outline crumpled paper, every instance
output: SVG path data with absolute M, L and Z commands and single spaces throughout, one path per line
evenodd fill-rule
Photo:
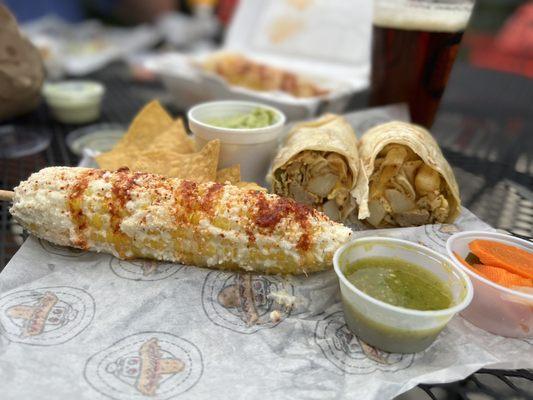
M 265 276 L 226 272 L 145 260 L 123 261 L 108 255 L 63 248 L 30 236 L 0 275 L 0 383 L 2 399 L 50 399 L 228 399 L 268 398 L 283 399 L 347 399 L 384 400 L 391 399 L 421 383 L 441 383 L 459 380 L 484 367 L 505 368 L 532 368 L 533 339 L 511 339 L 489 334 L 456 315 L 427 351 L 414 354 L 391 354 L 376 349 L 357 339 L 346 327 L 341 308 L 337 278 L 333 271 L 298 277 Z M 445 255 L 445 242 L 451 234 L 464 230 L 492 230 L 465 208 L 460 218 L 453 224 L 355 232 L 356 237 L 377 235 L 401 238 L 422 244 Z M 392 118 L 406 120 L 406 107 L 386 107 L 346 115 L 358 134 L 374 125 Z

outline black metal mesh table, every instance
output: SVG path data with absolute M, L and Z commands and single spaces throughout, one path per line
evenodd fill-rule
M 455 170 L 463 198 L 463 204 L 491 225 L 529 239 L 533 238 L 533 128 L 530 96 L 532 85 L 526 78 L 475 69 L 459 64 L 455 68 L 433 132 Z M 30 156 L 9 160 L 0 160 L 0 189 L 11 189 L 33 172 L 50 165 L 75 165 L 79 159 L 66 147 L 65 136 L 76 127 L 54 122 L 44 105 L 33 113 L 2 125 L 17 132 L 31 130 L 50 137 L 50 146 L 43 152 Z M 408 399 L 533 399 L 533 374 L 529 371 L 482 370 L 463 381 L 444 385 L 423 385 L 401 397 Z M 101 121 L 127 124 L 141 107 L 150 99 L 159 98 L 175 114 L 179 113 L 166 98 L 159 83 L 135 83 L 129 76 L 123 65 L 118 64 L 107 68 L 91 77 L 105 83 L 107 88 Z M 24 234 L 19 227 L 11 223 L 7 205 L 0 202 L 0 271 L 22 244 Z M 358 98 L 352 106 L 363 106 L 364 99 Z

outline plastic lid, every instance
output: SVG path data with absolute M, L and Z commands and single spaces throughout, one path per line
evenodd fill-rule
M 49 145 L 51 139 L 49 133 L 30 131 L 17 131 L 13 125 L 0 126 L 0 158 L 17 158 L 37 153 L 46 149 Z
M 111 150 L 114 146 L 123 136 L 126 130 L 124 126 L 117 124 L 98 124 L 74 130 L 66 136 L 66 142 L 72 152 L 77 155 L 81 156 L 85 148 L 100 152 L 105 152 Z

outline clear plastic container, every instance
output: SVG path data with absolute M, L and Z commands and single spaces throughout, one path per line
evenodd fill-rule
M 221 144 L 218 168 L 225 168 L 236 164 L 240 164 L 242 180 L 255 182 L 261 185 L 265 183 L 265 177 L 278 144 L 278 140 L 285 124 L 285 115 L 278 109 L 261 103 L 238 101 L 216 101 L 201 104 L 190 109 L 188 113 L 189 126 L 194 135 L 199 148 L 203 147 L 209 140 L 220 139 Z M 276 121 L 271 125 L 262 128 L 246 129 L 236 129 L 217 127 L 209 124 L 210 120 L 232 117 L 237 115 L 250 113 L 258 107 L 270 110 L 276 115 Z
M 334 267 L 339 279 L 345 318 L 348 327 L 361 339 L 369 344 L 386 351 L 402 353 L 421 352 L 431 344 L 453 316 L 467 307 L 473 296 L 472 284 L 466 274 L 445 257 L 428 248 L 405 240 L 381 237 L 365 237 L 349 242 L 337 250 L 334 257 Z M 389 257 L 415 264 L 433 273 L 449 287 L 453 299 L 451 307 L 434 311 L 423 311 L 394 306 L 376 299 L 366 294 L 350 283 L 344 274 L 346 267 L 357 260 L 370 257 Z
M 447 242 L 447 253 L 456 265 L 468 274 L 472 281 L 474 288 L 474 297 L 470 305 L 460 314 L 468 321 L 485 330 L 498 335 L 509 337 L 526 337 L 533 338 L 533 293 L 527 293 L 507 288 L 497 284 L 477 274 L 461 264 L 454 254 L 454 252 L 464 259 L 470 251 L 468 245 L 472 240 L 481 239 L 495 241 L 522 248 L 527 251 L 533 252 L 533 243 L 508 235 L 494 232 L 478 231 L 467 231 L 452 235 Z
M 66 142 L 71 151 L 75 154 L 79 156 L 83 155 L 83 150 L 87 148 L 99 152 L 106 152 L 111 150 L 124 135 L 126 131 L 125 127 L 119 124 L 111 123 L 103 123 L 79 128 L 69 133 L 66 138 Z

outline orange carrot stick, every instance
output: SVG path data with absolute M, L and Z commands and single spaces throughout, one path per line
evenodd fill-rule
M 533 287 L 533 280 L 521 276 L 510 272 L 502 268 L 495 267 L 481 264 L 475 264 L 474 267 L 478 273 L 493 282 L 506 287 L 519 286 L 529 287 Z
M 465 266 L 475 273 L 493 282 L 506 287 L 518 286 L 529 287 L 533 287 L 533 280 L 521 276 L 507 271 L 507 270 L 501 268 L 479 264 L 471 265 L 464 259 L 458 253 L 454 252 L 455 257 Z
M 517 247 L 504 244 L 500 242 L 477 239 L 469 243 L 469 248 L 481 261 L 485 265 L 501 268 L 513 273 L 529 279 L 533 279 L 533 253 L 521 249 Z

